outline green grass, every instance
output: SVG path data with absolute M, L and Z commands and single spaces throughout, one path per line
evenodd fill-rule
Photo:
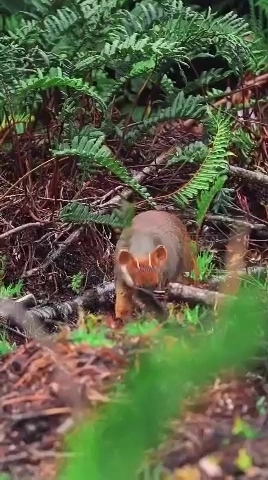
M 7 286 L 0 284 L 0 298 L 13 298 L 18 297 L 22 295 L 23 288 L 23 284 L 22 280 L 20 280 L 15 284 L 11 284 Z
M 15 346 L 15 344 L 11 345 L 8 340 L 5 332 L 1 332 L 0 335 L 0 356 L 4 355 L 8 353 L 9 353 L 14 350 Z

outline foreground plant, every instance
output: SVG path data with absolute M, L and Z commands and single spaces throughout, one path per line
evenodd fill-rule
M 113 480 L 134 480 L 137 476 L 137 472 L 146 457 L 146 451 L 157 446 L 162 439 L 166 423 L 179 414 L 184 400 L 189 393 L 192 386 L 202 387 L 209 382 L 224 369 L 235 368 L 239 371 L 247 368 L 260 343 L 260 338 L 266 337 L 265 324 L 265 315 L 260 306 L 258 287 L 252 287 L 251 295 L 242 287 L 237 298 L 222 307 L 218 322 L 213 333 L 206 332 L 202 337 L 189 339 L 182 342 L 177 337 L 170 343 L 169 330 L 163 333 L 161 341 L 151 352 L 140 356 L 127 374 L 122 395 L 99 412 L 99 417 L 94 421 L 88 421 L 69 437 L 68 444 L 71 451 L 77 455 L 64 465 L 58 479 L 63 480 L 72 480 L 81 477 L 96 480 L 106 479 Z

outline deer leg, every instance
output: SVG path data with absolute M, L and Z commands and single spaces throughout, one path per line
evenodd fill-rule
M 116 283 L 115 288 L 115 294 L 116 298 L 115 303 L 115 317 L 118 318 L 125 319 L 130 318 L 132 313 L 133 307 L 133 298 L 132 300 L 133 293 L 132 289 L 131 289 L 127 287 L 121 283 Z

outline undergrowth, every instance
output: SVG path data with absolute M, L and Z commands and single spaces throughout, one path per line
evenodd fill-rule
M 237 146 L 237 135 L 233 134 L 232 117 L 236 107 L 218 112 L 211 107 L 212 103 L 225 95 L 225 91 L 213 87 L 231 73 L 241 78 L 247 69 L 261 72 L 266 58 L 263 41 L 263 30 L 254 17 L 255 7 L 266 15 L 264 1 L 255 3 L 248 22 L 234 13 L 222 14 L 189 7 L 180 0 L 144 0 L 131 6 L 127 0 L 102 1 L 95 3 L 90 0 L 68 0 L 54 3 L 47 0 L 35 0 L 27 3 L 25 9 L 7 7 L 0 26 L 0 83 L 1 87 L 0 106 L 0 132 L 3 138 L 3 148 L 6 153 L 18 152 L 25 133 L 35 145 L 34 133 L 42 132 L 46 154 L 42 160 L 54 168 L 50 197 L 55 196 L 60 164 L 68 159 L 75 159 L 81 182 L 91 178 L 104 168 L 142 197 L 153 208 L 156 204 L 147 187 L 141 185 L 120 159 L 120 150 L 131 148 L 142 135 L 153 133 L 162 122 L 174 119 L 186 120 L 191 119 L 203 122 L 208 140 L 206 153 L 203 157 L 200 146 L 191 144 L 184 150 L 185 160 L 189 161 L 189 154 L 197 154 L 202 161 L 196 174 L 171 197 L 175 205 L 184 206 L 197 202 L 198 222 L 202 221 L 214 198 L 223 188 L 228 170 L 231 147 Z M 62 212 L 62 220 L 74 222 L 92 222 L 115 226 L 114 216 L 100 214 L 97 209 L 79 203 L 67 205 Z M 189 79 L 194 59 L 222 58 L 228 65 L 227 69 L 213 68 L 203 72 L 193 80 Z M 15 155 L 13 167 L 16 179 L 25 173 L 23 154 Z M 159 98 L 149 97 L 150 106 L 140 104 L 141 97 L 146 90 L 152 93 L 157 89 L 162 92 Z M 249 136 L 245 132 L 238 148 L 246 153 L 250 147 Z M 120 149 L 112 147 L 111 139 L 118 139 Z M 32 156 L 29 161 L 33 168 L 37 167 L 36 161 Z M 25 185 L 30 180 L 26 174 Z M 250 40 L 253 32 L 255 41 Z M 217 181 L 220 174 L 223 181 Z M 179 154 L 176 161 L 182 158 Z
M 242 371 L 249 366 L 262 341 L 267 338 L 267 329 L 265 323 L 265 314 L 259 302 L 259 288 L 253 285 L 251 292 L 241 288 L 237 299 L 230 300 L 219 312 L 219 320 L 212 331 L 205 329 L 203 336 L 192 336 L 182 341 L 176 334 L 172 343 L 170 339 L 169 328 L 163 331 L 150 353 L 141 354 L 131 367 L 124 381 L 124 386 L 115 396 L 116 401 L 100 409 L 98 419 L 87 421 L 68 437 L 70 451 L 80 453 L 65 464 L 59 475 L 60 480 L 73 480 L 80 475 L 97 480 L 104 478 L 120 480 L 137 478 L 137 473 L 146 460 L 146 453 L 149 449 L 157 447 L 163 437 L 166 423 L 181 412 L 182 402 L 190 393 L 193 386 L 202 387 L 216 377 L 222 369 L 235 368 Z M 105 452 L 109 453 L 103 463 Z M 244 332 L 241 338 L 241 328 Z M 148 478 L 154 478 L 151 473 Z

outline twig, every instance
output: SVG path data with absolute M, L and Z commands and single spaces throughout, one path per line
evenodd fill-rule
M 268 186 L 268 175 L 258 172 L 254 172 L 240 167 L 234 166 L 230 166 L 230 171 L 233 175 L 241 178 L 252 183 L 255 183 L 263 185 Z
M 48 408 L 43 410 L 26 412 L 20 413 L 2 413 L 0 414 L 0 418 L 6 420 L 11 420 L 15 422 L 18 422 L 28 420 L 37 419 L 41 417 L 47 416 L 62 415 L 71 414 L 72 412 L 71 408 L 69 407 L 51 407 L 53 408 Z
M 19 330 L 17 330 L 9 325 L 5 322 L 2 322 L 0 319 L 0 325 L 3 326 L 5 330 L 14 334 L 18 336 L 19 337 L 23 338 L 24 340 L 28 340 L 28 336 Z M 0 311 L 0 315 L 2 318 L 2 314 Z
M 39 165 L 38 165 L 31 170 L 27 172 L 21 177 L 13 184 L 11 186 L 0 198 L 0 202 L 2 202 L 2 201 L 14 188 L 16 186 L 35 171 L 42 167 L 43 167 L 48 164 L 53 162 L 56 159 L 53 157 L 51 158 Z M 60 161 L 60 162 L 67 159 L 69 157 L 64 157 L 57 160 Z
M 33 227 L 40 227 L 46 225 L 51 222 L 32 222 L 25 224 L 21 225 L 9 230 L 6 232 L 0 235 L 0 240 L 8 237 L 25 229 Z
M 248 221 L 223 215 L 218 215 L 208 214 L 206 217 L 205 222 L 209 221 L 210 222 L 216 222 L 234 225 L 238 227 L 242 227 L 251 229 L 252 230 L 263 230 L 267 231 L 267 236 L 268 234 L 268 229 L 266 225 L 261 223 L 257 224 L 248 222 Z
M 173 300 L 177 301 L 182 300 L 188 302 L 200 303 L 209 306 L 213 306 L 220 301 L 226 301 L 229 296 L 213 291 L 205 289 L 201 289 L 191 286 L 187 286 L 177 283 L 171 283 L 168 288 L 168 300 L 172 301 Z
M 135 180 L 141 183 L 147 176 L 152 174 L 156 172 L 158 167 L 166 163 L 168 156 L 168 151 L 160 155 L 141 171 L 134 175 Z M 109 210 L 110 208 L 115 206 L 119 204 L 122 198 L 126 199 L 132 194 L 132 190 L 130 188 L 126 188 L 118 195 L 117 195 L 107 202 L 100 206 L 101 211 L 105 212 Z M 175 149 L 176 151 L 176 146 Z
M 62 255 L 65 250 L 77 239 L 84 228 L 84 225 L 77 230 L 71 233 L 64 242 L 60 245 L 58 249 L 50 253 L 45 261 L 38 267 L 32 268 L 34 269 L 29 270 L 22 274 L 22 278 L 28 278 L 36 273 L 40 273 L 42 270 L 42 272 L 47 269 L 50 264 L 57 258 L 61 255 Z
M 36 299 L 34 295 L 30 293 L 20 298 L 15 300 L 15 303 L 19 303 L 25 307 L 26 308 L 31 308 L 37 305 L 37 303 Z

